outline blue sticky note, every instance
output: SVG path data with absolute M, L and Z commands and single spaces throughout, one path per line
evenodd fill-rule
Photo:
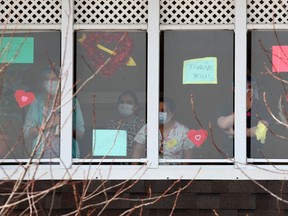
M 217 58 L 215 57 L 204 57 L 206 58 L 201 58 L 186 60 L 183 63 L 183 84 L 217 84 Z
M 4 38 L 0 38 L 0 63 L 33 63 L 34 61 L 34 38 L 32 37 L 2 37 Z
M 93 138 L 92 142 L 93 156 L 126 156 L 127 154 L 127 131 L 123 130 L 119 130 L 99 129 L 95 129 L 97 130 L 93 130 Z

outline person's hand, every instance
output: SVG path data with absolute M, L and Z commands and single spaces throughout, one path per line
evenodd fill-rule
M 265 120 L 261 120 L 257 123 L 261 122 L 267 127 L 269 127 L 269 122 Z
M 226 130 L 225 129 L 225 133 L 230 137 L 233 137 L 234 135 L 234 130 L 232 126 L 231 128 L 230 128 Z
M 225 133 L 229 135 L 234 135 L 234 129 L 232 127 L 227 130 L 225 130 Z

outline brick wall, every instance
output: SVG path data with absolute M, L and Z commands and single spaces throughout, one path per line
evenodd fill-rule
M 118 196 L 119 200 L 115 200 L 108 205 L 101 215 L 117 216 L 122 214 L 125 210 L 133 208 L 134 205 L 140 204 L 139 199 L 147 198 L 160 195 L 172 185 L 174 186 L 169 192 L 175 192 L 180 188 L 184 188 L 190 181 L 182 181 L 175 183 L 175 181 L 154 180 L 133 182 L 129 181 L 123 184 L 123 181 L 111 181 L 103 182 L 95 180 L 91 182 L 85 181 L 73 181 L 67 182 L 62 186 L 48 193 L 34 199 L 36 202 L 35 207 L 40 215 L 48 215 L 51 207 L 50 212 L 54 215 L 66 214 L 75 210 L 81 195 L 83 195 L 83 189 L 87 188 L 87 195 L 83 204 L 84 210 L 81 211 L 81 215 L 97 215 L 104 208 L 103 205 L 96 205 L 103 201 L 108 197 L 114 196 L 121 188 L 126 190 Z M 179 216 L 194 215 L 192 216 L 217 215 L 222 216 L 257 215 L 261 216 L 288 215 L 288 205 L 277 200 L 251 181 L 199 181 L 194 181 L 184 190 L 183 190 L 177 198 L 177 203 L 172 215 Z M 134 211 L 131 215 L 140 215 L 163 216 L 170 215 L 172 208 L 175 203 L 176 194 L 165 198 L 162 198 L 153 204 Z M 38 181 L 36 182 L 23 182 L 18 192 L 22 192 L 27 188 L 31 191 L 43 191 L 63 182 L 55 181 Z M 287 198 L 288 192 L 287 182 L 283 181 L 258 181 L 264 186 L 280 197 Z M 2 182 L 1 187 L 0 203 L 4 204 L 15 182 Z M 30 202 L 24 201 L 17 205 L 8 215 L 20 215 L 22 212 L 25 215 L 31 215 L 27 208 Z M 108 193 L 102 192 L 105 187 Z M 26 197 L 25 193 L 22 197 Z M 133 187 L 129 188 L 132 184 Z M 73 188 L 75 189 L 73 194 Z

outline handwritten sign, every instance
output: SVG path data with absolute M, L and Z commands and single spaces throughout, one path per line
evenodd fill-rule
M 93 130 L 93 142 L 92 140 L 93 148 L 93 156 L 126 156 L 127 152 L 127 131 L 123 130 L 117 130 L 99 129 L 95 129 L 97 130 Z
M 206 57 L 204 58 L 200 58 L 196 59 L 186 60 L 183 63 L 183 84 L 217 84 L 217 58 L 215 57 Z
M 33 63 L 34 61 L 34 38 L 32 37 L 3 37 L 0 41 L 0 63 Z
M 288 72 L 288 46 L 272 46 L 272 71 L 275 72 Z

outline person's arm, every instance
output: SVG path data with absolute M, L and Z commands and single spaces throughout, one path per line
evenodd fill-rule
M 135 159 L 143 158 L 145 154 L 145 146 L 144 144 L 136 143 L 135 141 L 134 145 L 134 149 L 132 154 L 132 158 Z M 133 162 L 130 164 L 134 165 L 138 165 L 140 163 L 136 162 Z
M 255 137 L 255 134 L 257 126 L 253 126 L 255 127 L 247 128 L 246 131 L 247 137 Z
M 40 125 L 37 124 L 37 120 L 38 114 L 37 105 L 35 101 L 34 103 L 30 105 L 26 115 L 25 122 L 23 127 L 24 133 L 24 138 L 28 138 L 29 136 L 34 137 L 38 135 L 39 133 L 39 129 Z
M 261 121 L 258 121 L 257 125 L 253 127 L 249 128 L 248 127 L 246 131 L 247 137 L 255 137 L 256 135 L 256 131 L 258 123 L 261 122 L 267 127 L 269 126 L 269 125 L 268 121 L 263 120 L 259 120 Z
M 132 155 L 133 160 L 134 159 L 138 159 L 142 157 L 145 157 L 146 139 L 147 131 L 147 125 L 144 125 L 139 131 L 136 135 L 134 139 L 134 147 Z M 137 165 L 139 163 L 132 163 L 133 165 Z
M 227 116 L 221 116 L 217 119 L 217 123 L 219 127 L 225 130 L 230 130 L 228 129 L 233 128 L 234 122 L 234 113 L 231 114 Z
M 132 156 L 133 159 L 137 159 L 142 158 L 145 156 L 145 144 L 136 143 L 135 141 L 134 146 L 134 148 Z
M 74 102 L 73 115 L 73 119 L 76 119 L 73 121 L 75 121 L 73 125 L 73 137 L 75 140 L 77 135 L 77 139 L 81 139 L 84 135 L 85 133 L 84 120 L 80 106 L 80 105 L 77 99 L 75 97 L 73 101 Z

